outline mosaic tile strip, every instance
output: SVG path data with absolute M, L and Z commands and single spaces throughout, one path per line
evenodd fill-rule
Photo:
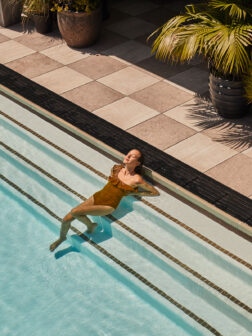
M 200 239 L 222 252 L 251 270 L 252 270 L 252 265 L 230 252 L 198 232 L 161 209 L 147 201 L 143 199 L 141 199 L 142 202 L 150 207 L 162 215 L 171 220 L 175 223 L 182 227 L 189 232 L 195 235 Z M 2 115 L 27 131 L 34 135 L 40 139 L 69 157 L 93 172 L 102 178 L 107 179 L 107 176 L 101 172 L 95 169 L 91 166 L 87 164 L 73 155 L 57 145 L 53 143 L 28 127 L 19 122 L 13 118 L 4 113 L 5 112 L 0 111 L 0 115 Z M 118 224 L 121 222 L 114 218 L 114 219 Z
M 190 273 L 198 279 L 217 291 L 222 295 L 229 299 L 231 301 L 250 313 L 252 313 L 252 309 L 244 303 L 232 295 L 203 276 L 185 264 L 175 257 L 158 246 L 157 245 L 129 227 L 128 226 L 111 215 L 106 215 L 111 221 L 115 222 L 129 232 L 138 238 L 143 241 L 148 245 L 155 249 L 170 260 L 178 265 Z M 85 201 L 87 198 L 80 194 L 64 183 L 34 163 L 30 160 L 19 153 L 1 141 L 0 144 L 7 150 L 40 172 L 60 185 L 64 188 L 78 197 L 82 200 Z
M 252 223 L 252 200 L 244 196 L 191 167 L 138 138 L 128 133 L 71 102 L 19 74 L 3 65 L 0 65 L 0 80 L 1 84 L 32 102 L 40 106 L 53 114 L 122 153 L 126 153 L 133 147 L 138 148 L 145 153 L 146 163 L 147 167 L 193 193 L 201 198 L 249 225 Z
M 213 334 L 217 336 L 221 336 L 223 335 L 210 325 L 203 319 L 199 317 L 191 311 L 168 295 L 163 291 L 153 284 L 147 279 L 126 264 L 122 262 L 117 258 L 110 253 L 105 249 L 97 244 L 81 232 L 76 228 L 71 225 L 71 229 L 80 236 L 83 240 L 87 242 L 95 248 L 104 255 L 109 258 L 113 261 L 118 265 L 131 274 L 147 286 L 153 290 L 165 299 L 182 311 L 187 315 L 209 331 Z M 53 212 L 47 207 L 30 195 L 24 191 L 19 187 L 11 181 L 1 174 L 0 173 L 0 178 L 27 198 L 32 202 L 46 211 L 50 215 L 56 219 L 61 222 L 63 220 Z

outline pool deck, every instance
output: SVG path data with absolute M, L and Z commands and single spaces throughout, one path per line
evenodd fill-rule
M 170 17 L 176 15 L 184 5 L 185 1 L 169 1 L 169 5 L 162 1 L 140 1 L 132 3 L 128 1 L 110 1 L 110 18 L 104 21 L 101 38 L 91 48 L 71 49 L 65 44 L 56 28 L 50 34 L 42 35 L 34 32 L 32 27 L 24 34 L 21 23 L 7 28 L 0 27 L 0 62 L 6 66 L 91 112 L 176 158 L 210 177 L 252 199 L 252 113 L 239 120 L 226 120 L 218 116 L 208 100 L 208 70 L 206 64 L 200 59 L 193 60 L 190 64 L 178 65 L 165 64 L 155 59 L 151 52 L 151 46 L 146 44 L 146 37 Z

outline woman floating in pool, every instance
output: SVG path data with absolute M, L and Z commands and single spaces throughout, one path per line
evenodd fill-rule
M 97 223 L 91 222 L 87 215 L 98 216 L 104 216 L 112 213 L 117 207 L 123 197 L 128 195 L 151 196 L 158 196 L 159 192 L 152 186 L 144 181 L 141 175 L 141 169 L 144 161 L 143 154 L 138 149 L 132 149 L 125 157 L 122 165 L 114 165 L 111 171 L 111 175 L 108 182 L 103 189 L 97 192 L 87 200 L 71 210 L 63 219 L 59 239 L 50 245 L 50 250 L 54 251 L 66 238 L 67 233 L 70 227 L 71 222 L 75 219 L 79 220 L 87 226 L 87 233 L 93 233 L 97 227 Z M 138 191 L 138 187 L 139 187 L 145 191 Z

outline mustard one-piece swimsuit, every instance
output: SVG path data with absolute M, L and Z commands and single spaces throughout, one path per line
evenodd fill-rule
M 103 189 L 97 192 L 93 195 L 94 199 L 94 205 L 107 205 L 112 207 L 116 209 L 120 202 L 122 198 L 132 192 L 137 192 L 139 188 L 135 187 L 131 187 L 130 185 L 126 184 L 119 179 L 118 175 L 120 171 L 124 166 L 122 164 L 120 165 L 114 165 L 112 169 L 112 173 L 110 177 L 108 179 L 108 183 L 105 185 Z

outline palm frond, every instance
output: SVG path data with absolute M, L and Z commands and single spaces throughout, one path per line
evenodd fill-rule
M 242 2 L 240 1 L 235 0 L 231 1 L 219 0 L 210 0 L 208 4 L 214 8 L 218 9 L 221 11 L 227 11 L 228 15 L 232 18 L 234 19 L 241 20 L 241 19 L 246 20 L 247 17 L 250 13 L 249 8 L 246 7 L 246 8 L 242 6 Z
M 242 0 L 210 0 L 211 6 L 205 7 L 201 6 L 201 11 L 198 11 L 200 6 L 189 5 L 185 7 L 186 13 L 172 18 L 159 29 L 161 34 L 154 40 L 152 52 L 156 53 L 156 57 L 163 61 L 168 60 L 175 62 L 185 62 L 190 60 L 197 54 L 201 54 L 210 59 L 215 68 L 224 74 L 238 76 L 238 77 L 247 71 L 252 57 L 249 53 L 252 43 L 252 26 L 251 17 L 249 13 L 244 14 L 242 9 L 233 5 Z M 220 8 L 224 8 L 228 13 L 222 13 Z M 243 21 L 246 17 L 247 21 Z

